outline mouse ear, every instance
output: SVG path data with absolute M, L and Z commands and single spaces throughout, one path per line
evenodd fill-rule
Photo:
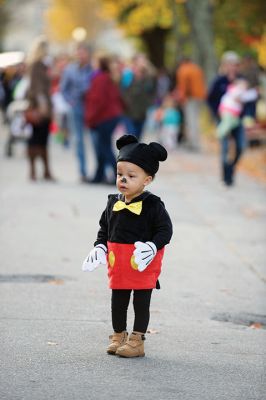
M 164 161 L 166 160 L 168 155 L 166 150 L 163 146 L 158 143 L 154 142 L 151 142 L 149 145 L 150 148 L 152 152 L 154 157 L 159 161 Z
M 123 135 L 123 136 L 119 138 L 116 142 L 116 146 L 118 150 L 119 150 L 126 145 L 134 143 L 138 143 L 138 139 L 133 135 Z

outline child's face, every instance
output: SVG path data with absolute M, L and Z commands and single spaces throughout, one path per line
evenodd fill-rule
M 138 196 L 143 192 L 145 188 L 152 180 L 152 176 L 150 176 L 140 167 L 130 162 L 125 161 L 121 161 L 117 163 L 117 178 L 116 182 L 118 190 L 125 196 L 125 201 L 130 202 L 134 198 Z

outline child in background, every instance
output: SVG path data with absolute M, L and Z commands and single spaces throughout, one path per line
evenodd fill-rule
M 258 96 L 257 90 L 253 88 L 248 88 L 248 82 L 242 78 L 237 78 L 233 83 L 228 86 L 226 93 L 222 96 L 219 107 L 218 111 L 220 116 L 220 121 L 217 127 L 217 135 L 220 140 L 229 134 L 229 133 L 239 125 L 240 121 L 240 116 L 243 110 L 243 103 L 251 101 L 256 100 Z
M 176 149 L 178 140 L 179 130 L 180 132 L 181 117 L 180 113 L 176 107 L 176 103 L 172 95 L 168 94 L 163 101 L 162 106 L 159 113 L 160 117 L 160 125 L 159 135 L 160 143 L 170 152 Z
M 136 137 L 131 135 L 123 135 L 116 143 L 119 150 L 117 161 L 117 187 L 120 194 L 109 194 L 107 205 L 100 219 L 100 229 L 93 249 L 85 260 L 82 267 L 83 271 L 92 271 L 101 264 L 108 264 L 109 286 L 112 290 L 112 321 L 114 333 L 110 336 L 111 342 L 107 349 L 107 353 L 124 357 L 137 357 L 144 356 L 144 342 L 149 320 L 151 295 L 154 288 L 160 289 L 158 278 L 160 274 L 165 245 L 169 243 L 172 235 L 172 223 L 163 203 L 160 198 L 145 190 L 146 186 L 151 183 L 159 167 L 159 162 L 167 159 L 167 151 L 158 143 L 153 142 L 149 144 L 139 143 Z M 133 331 L 128 337 L 127 329 L 127 311 L 132 290 L 133 292 L 133 304 L 135 316 Z

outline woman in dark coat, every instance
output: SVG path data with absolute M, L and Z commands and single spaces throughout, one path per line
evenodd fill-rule
M 44 38 L 40 38 L 34 44 L 29 57 L 28 67 L 29 73 L 29 88 L 27 96 L 29 103 L 29 109 L 28 114 L 26 111 L 26 118 L 32 126 L 32 134 L 28 141 L 28 156 L 30 164 L 30 179 L 36 180 L 35 159 L 40 156 L 44 166 L 44 179 L 53 180 L 50 170 L 48 155 L 48 139 L 52 113 L 52 105 L 50 97 L 50 80 L 48 74 L 48 69 L 44 62 L 48 48 L 46 40 Z

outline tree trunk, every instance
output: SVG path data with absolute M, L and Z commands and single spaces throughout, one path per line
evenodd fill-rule
M 156 27 L 151 30 L 143 32 L 141 36 L 147 48 L 148 53 L 151 61 L 155 67 L 159 68 L 164 67 L 164 62 L 165 48 L 166 38 L 169 31 L 168 29 L 163 29 L 159 27 Z
M 4 6 L 4 4 L 1 5 L 1 0 L 0 3 L 0 51 L 3 51 L 3 46 L 2 42 L 5 32 L 5 30 L 8 24 L 10 17 L 10 16 L 7 10 Z
M 216 73 L 217 69 L 217 60 L 215 55 L 214 46 L 213 21 L 213 7 L 211 5 L 209 0 L 201 0 L 197 1 L 193 0 L 187 0 L 185 4 L 187 14 L 191 27 L 192 33 L 192 37 L 194 48 L 196 61 L 201 65 L 205 73 L 206 78 L 208 83 L 212 80 Z

